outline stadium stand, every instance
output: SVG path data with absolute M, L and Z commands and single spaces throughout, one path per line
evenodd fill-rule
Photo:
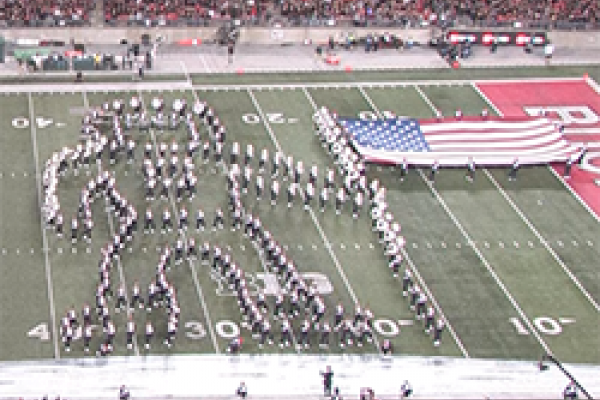
M 485 0 L 448 0 L 442 1 L 424 0 L 394 1 L 370 0 L 315 0 L 311 1 L 297 0 L 232 0 L 177 0 L 166 2 L 154 0 L 104 0 L 105 20 L 112 25 L 139 25 L 154 26 L 207 24 L 215 20 L 239 19 L 248 24 L 266 23 L 275 20 L 292 25 L 323 25 L 388 26 L 413 27 L 429 25 L 450 26 L 456 22 L 469 25 L 504 26 L 519 24 L 524 27 L 586 28 L 597 23 L 598 3 L 591 0 L 576 2 L 561 0 L 534 1 L 530 0 L 503 0 L 499 1 Z
M 5 27 L 41 27 L 64 26 L 82 26 L 89 25 L 90 12 L 94 9 L 96 4 L 94 0 L 0 0 L 0 26 Z

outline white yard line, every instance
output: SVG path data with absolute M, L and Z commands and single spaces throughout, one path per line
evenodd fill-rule
M 360 304 L 360 303 L 334 251 L 332 245 L 321 226 L 311 206 L 308 210 L 310 216 L 333 262 L 350 296 L 355 304 Z M 270 137 L 278 151 L 285 154 L 282 148 L 278 142 L 272 129 L 266 118 L 260 105 L 252 92 L 248 89 L 248 93 Z M 379 353 L 381 353 L 381 348 L 377 336 L 373 334 L 374 343 Z M 302 189 L 299 190 L 303 193 Z
M 435 298 L 418 271 L 415 265 L 409 256 L 405 248 L 402 248 L 401 251 L 404 258 L 408 263 L 413 273 L 418 280 L 422 288 L 426 291 L 427 295 L 436 309 L 438 313 L 443 320 L 451 335 L 465 358 L 470 358 L 468 352 L 448 319 L 443 312 Z M 359 89 L 362 95 L 376 114 L 381 118 L 383 117 L 382 113 L 370 97 L 363 88 L 359 86 Z
M 549 347 L 541 337 L 531 322 L 518 303 L 511 294 L 476 245 L 442 198 L 433 185 L 427 178 L 421 169 L 417 170 L 423 180 L 434 195 L 440 204 L 472 248 L 505 295 L 537 340 L 548 354 L 553 354 Z M 439 112 L 433 104 L 419 88 L 415 86 L 419 92 L 424 101 L 426 101 L 434 112 Z
M 494 270 L 478 248 L 475 243 L 466 231 L 462 225 L 457 219 L 447 205 L 441 196 L 426 177 L 422 170 L 419 169 L 418 172 L 426 184 L 432 192 L 442 207 L 466 240 L 495 281 L 527 326 L 531 332 L 536 338 L 540 344 L 548 354 L 553 354 L 549 347 L 541 337 L 527 316 L 505 286 Z
M 565 180 L 561 175 L 557 173 L 551 165 L 547 165 L 547 167 L 550 171 L 563 185 L 577 200 L 590 214 L 597 222 L 600 222 L 600 217 L 581 197 Z M 476 83 L 472 81 L 471 86 L 497 115 L 503 116 L 502 111 L 492 103 L 490 99 L 480 90 Z M 600 89 L 594 81 L 590 82 L 590 77 L 586 82 L 600 94 Z
M 569 269 L 535 227 L 528 219 L 513 201 L 505 191 L 498 183 L 488 170 L 484 168 L 483 171 L 492 183 L 528 227 L 560 266 L 575 285 L 598 312 L 600 312 L 600 307 L 597 303 L 573 273 Z
M 32 143 L 33 147 L 33 154 L 35 163 L 37 192 L 38 206 L 40 214 L 40 224 L 42 237 L 44 258 L 46 276 L 50 315 L 51 320 L 54 351 L 54 359 L 60 359 L 60 350 L 59 345 L 55 303 L 53 289 L 52 272 L 49 257 L 49 247 L 46 232 L 46 228 L 41 209 L 43 200 L 41 179 L 42 173 L 40 168 L 39 155 L 37 143 L 37 134 L 33 101 L 30 92 L 28 96 L 29 117 Z
M 430 99 L 429 99 L 418 85 L 413 86 L 420 96 L 427 104 L 434 113 L 436 115 L 441 115 L 440 111 L 435 106 Z
M 453 328 L 449 320 L 446 316 L 436 300 L 433 294 L 428 287 L 424 280 L 421 276 L 413 262 L 409 256 L 405 248 L 402 248 L 401 251 L 404 258 L 408 263 L 413 274 L 417 279 L 419 281 L 420 285 L 425 291 L 428 297 L 437 311 L 437 312 L 444 322 L 448 330 L 451 335 L 465 358 L 470 358 L 470 356 L 464 345 L 456 332 Z
M 121 284 L 125 286 L 125 297 L 127 305 L 126 307 L 128 320 L 133 314 L 129 306 L 130 302 L 128 292 L 128 287 L 123 268 L 120 256 L 117 260 L 117 263 L 119 274 Z M 115 233 L 113 218 L 109 210 L 104 207 L 106 212 L 109 228 L 110 235 L 114 237 Z M 133 340 L 134 352 L 137 357 L 140 353 L 137 339 L 137 335 L 133 335 Z M 87 92 L 82 92 L 84 105 L 87 111 L 90 107 L 89 100 L 87 96 Z M 97 160 L 97 167 L 99 175 L 102 171 L 102 164 L 101 160 Z
M 598 312 L 600 312 L 600 306 L 593 298 L 576 277 L 559 257 L 557 254 L 512 200 L 493 177 L 487 169 L 483 169 L 486 175 L 515 211 L 552 256 L 575 285 Z M 556 172 L 549 164 L 547 167 L 571 192 L 588 211 L 599 221 L 598 216 L 589 207 L 574 191 Z M 477 86 L 475 83 L 472 83 L 472 87 L 479 95 L 494 111 L 499 117 L 504 115 Z
M 210 315 L 203 293 L 196 270 L 191 260 L 188 260 L 188 264 L 190 269 L 198 297 L 202 308 L 205 315 L 205 319 L 208 326 L 209 333 L 216 353 L 220 355 L 220 350 Z M 155 133 L 153 128 L 150 128 L 150 134 L 155 150 L 155 154 L 158 159 L 159 156 L 159 151 Z M 169 191 L 169 199 L 175 217 L 179 216 L 179 212 L 172 193 Z M 147 114 L 147 109 L 145 99 L 144 101 L 142 92 L 140 90 L 139 95 L 142 100 L 142 104 L 145 111 Z M 187 249 L 188 243 L 187 237 L 183 231 L 181 234 Z

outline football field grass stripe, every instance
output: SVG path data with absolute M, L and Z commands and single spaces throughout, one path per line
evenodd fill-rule
M 197 273 L 192 261 L 188 259 L 188 265 L 190 269 L 196 290 L 200 303 L 205 315 L 205 318 L 214 348 L 216 353 L 220 355 L 220 351 L 214 328 L 198 277 Z M 150 127 L 150 136 L 155 149 L 155 156 L 159 158 L 159 150 L 154 129 Z M 174 215 L 175 216 L 179 216 L 179 211 L 175 202 L 172 192 L 169 190 L 169 199 Z M 143 94 L 140 90 L 139 95 L 142 101 L 143 107 L 146 113 L 148 113 L 145 101 L 143 97 Z M 181 235 L 187 249 L 188 247 L 188 241 L 185 232 L 181 231 Z
M 433 186 L 433 185 L 427 178 L 421 169 L 418 169 L 418 173 L 437 199 L 442 207 L 454 223 L 473 250 L 511 303 L 526 324 L 530 331 L 536 338 L 540 344 L 548 354 L 553 354 L 549 347 L 541 337 L 531 322 L 518 303 L 510 293 L 499 277 L 473 241 L 462 225 L 454 215 L 441 196 Z
M 131 304 L 129 300 L 128 287 L 125 276 L 121 260 L 121 257 L 117 258 L 117 263 L 120 280 L 121 285 L 124 285 L 126 289 L 125 292 L 126 306 L 126 310 L 128 319 L 132 318 L 132 312 L 129 306 Z M 111 236 L 115 236 L 115 230 L 114 226 L 113 217 L 110 212 L 108 208 L 107 209 L 108 204 L 104 207 L 106 214 L 109 228 L 109 232 Z M 140 355 L 139 347 L 136 334 L 134 334 L 132 339 L 133 339 L 134 352 L 136 356 Z M 89 110 L 90 107 L 89 100 L 87 96 L 87 92 L 82 92 L 83 96 L 83 101 L 85 109 Z M 102 172 L 102 161 L 99 159 L 97 159 L 97 165 L 98 173 L 101 174 Z
M 526 324 L 528 328 L 540 344 L 548 354 L 553 354 L 549 347 L 544 341 L 518 303 L 510 293 L 504 284 L 478 248 L 475 243 L 458 220 L 454 215 L 441 196 L 427 178 L 421 169 L 418 169 L 418 173 L 437 199 L 442 207 L 443 208 L 467 241 L 493 278 Z M 435 106 L 419 88 L 418 90 L 422 97 L 430 106 L 434 112 L 439 113 L 439 112 Z
M 37 144 L 37 133 L 35 121 L 35 113 L 31 93 L 29 93 L 28 98 L 31 133 L 33 149 L 33 153 L 35 164 L 38 203 L 40 215 L 40 226 L 42 235 L 44 259 L 50 312 L 54 350 L 54 355 L 55 359 L 60 359 L 60 351 L 58 341 L 58 335 L 56 313 L 53 288 L 51 265 L 49 260 L 48 251 L 49 253 L 48 241 L 46 233 L 45 223 L 41 214 L 42 198 L 41 169 L 40 171 L 39 154 Z
M 338 258 L 333 250 L 333 247 L 330 241 L 327 237 L 312 208 L 313 207 L 309 207 L 308 212 L 329 254 L 350 296 L 355 304 L 360 304 L 360 303 L 346 275 Z M 284 154 L 283 150 L 278 142 L 270 125 L 267 121 L 266 117 L 256 98 L 252 92 L 248 89 L 248 94 L 251 98 L 254 105 L 261 118 L 265 127 L 278 151 Z M 375 333 L 373 333 L 373 340 L 378 352 L 382 353 L 381 347 Z M 300 192 L 304 195 L 304 191 L 300 188 Z
M 401 247 L 401 253 L 408 263 L 414 275 L 419 281 L 422 288 L 426 291 L 427 295 L 436 309 L 438 313 L 443 320 L 448 330 L 465 358 L 470 358 L 469 354 L 450 322 L 443 312 L 441 308 L 430 290 L 413 262 L 406 251 L 405 247 Z M 359 91 L 379 118 L 383 118 L 382 113 L 370 97 L 364 90 L 362 87 L 359 87 Z
M 502 188 L 486 168 L 484 172 L 488 178 L 498 190 L 524 222 L 548 251 L 575 285 L 598 312 L 600 312 L 600 306 L 566 265 L 533 225 Z M 588 211 L 596 220 L 600 222 L 599 218 L 596 214 L 589 206 L 564 180 L 549 164 L 546 168 L 563 184 Z M 503 116 L 502 111 L 492 103 L 490 99 L 483 93 L 475 83 L 472 83 L 471 86 L 479 95 L 493 110 L 498 116 Z
M 554 170 L 551 165 L 547 165 L 548 170 L 559 180 L 562 184 L 577 200 L 589 213 L 596 221 L 600 223 L 600 218 L 572 187 L 567 183 L 563 177 Z M 472 87 L 479 95 L 492 109 L 498 116 L 503 116 L 502 111 L 492 103 L 490 99 L 481 91 L 475 82 L 471 82 Z M 596 83 L 588 77 L 587 81 L 590 86 L 600 94 L 600 89 Z
M 596 310 L 598 312 L 600 312 L 600 307 L 589 293 L 583 286 L 581 283 L 552 248 L 546 240 L 512 200 L 510 197 L 498 183 L 488 170 L 484 168 L 483 171 L 488 178 L 522 220 L 552 256 L 571 280 L 575 286 L 579 289 L 584 296 Z
M 429 99 L 418 85 L 414 85 L 415 90 L 416 90 L 422 99 L 424 100 L 434 113 L 436 115 L 441 115 L 440 111 L 437 109 L 430 99 Z

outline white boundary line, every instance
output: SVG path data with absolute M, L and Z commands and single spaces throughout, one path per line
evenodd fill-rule
M 170 90 L 175 88 L 179 89 L 210 90 L 235 90 L 281 88 L 289 89 L 316 88 L 354 88 L 358 86 L 375 87 L 394 87 L 427 86 L 445 86 L 468 85 L 472 84 L 473 80 L 438 80 L 388 81 L 334 82 L 301 83 L 287 84 L 235 84 L 207 85 L 194 85 L 190 88 L 189 81 L 148 81 L 132 82 L 126 82 L 70 84 L 66 82 L 58 83 L 43 83 L 0 85 L 0 93 L 58 93 L 68 91 L 73 93 L 83 91 L 92 92 L 96 91 L 109 92 L 118 92 L 136 90 Z M 499 83 L 548 82 L 560 82 L 581 81 L 582 78 L 565 77 L 567 78 L 534 78 L 477 80 L 476 83 Z
M 34 159 L 35 163 L 37 191 L 38 204 L 40 215 L 40 224 L 42 236 L 44 257 L 50 313 L 52 328 L 52 332 L 54 348 L 54 359 L 61 359 L 58 341 L 58 334 L 55 303 L 54 298 L 52 276 L 51 266 L 49 258 L 49 249 L 45 223 L 41 214 L 42 200 L 42 195 L 41 174 L 37 141 L 37 133 L 33 100 L 30 92 L 28 98 L 29 113 Z
M 331 243 L 327 237 L 311 207 L 308 210 L 314 225 L 317 229 L 320 236 L 323 241 L 328 252 L 350 296 L 355 304 L 360 304 L 360 303 L 345 273 L 341 264 L 334 251 Z M 265 116 L 254 94 L 248 89 L 247 92 L 251 99 L 271 139 L 279 152 L 284 153 L 282 148 L 279 144 L 272 129 Z M 381 354 L 382 351 L 379 342 L 375 333 L 373 333 L 373 340 L 378 352 Z
M 441 196 L 433 186 L 433 185 L 427 178 L 421 169 L 418 169 L 418 172 L 425 183 L 434 195 L 447 214 L 461 232 L 463 236 L 489 272 L 521 318 L 525 322 L 529 329 L 543 348 L 548 354 L 553 354 L 549 347 L 541 337 L 527 316 L 505 286 L 494 270 L 478 248 L 475 243 L 451 211 Z M 430 103 L 432 107 L 432 111 L 439 112 L 432 103 L 421 90 L 419 92 L 429 105 Z
M 432 303 L 445 323 L 447 328 L 465 358 L 470 358 L 469 354 L 450 322 L 444 313 L 430 290 L 424 280 L 421 276 L 411 258 L 410 258 L 406 249 L 402 246 L 401 251 L 403 256 L 409 264 L 410 268 L 427 294 Z M 359 90 L 364 98 L 379 117 L 381 118 L 382 114 L 379 109 L 361 86 L 359 86 Z
M 210 315 L 203 293 L 196 270 L 192 261 L 188 259 L 188 264 L 200 303 L 204 313 L 205 321 L 208 326 L 209 333 L 216 353 L 221 354 Z M 159 157 L 159 151 L 155 133 L 153 128 L 150 128 L 151 139 L 155 148 L 155 156 Z M 172 193 L 169 191 L 169 199 L 175 216 L 179 216 L 179 212 Z M 143 93 L 139 90 L 138 94 L 142 100 L 142 105 L 147 113 L 146 103 L 143 97 Z M 188 242 L 185 232 L 180 232 L 186 246 L 187 247 Z
M 121 284 L 125 286 L 126 290 L 125 291 L 126 307 L 127 317 L 130 318 L 133 314 L 129 307 L 130 303 L 129 299 L 127 282 L 125 276 L 122 264 L 121 257 L 117 258 L 117 262 L 120 280 Z M 107 217 L 110 235 L 114 236 L 115 232 L 114 226 L 113 217 L 110 212 L 106 207 L 106 205 L 103 205 Z M 134 352 L 136 356 L 140 355 L 139 347 L 136 333 L 133 337 Z M 88 96 L 87 98 L 87 92 L 82 92 L 83 98 L 84 106 L 88 111 L 90 107 Z M 102 164 L 101 160 L 97 160 L 97 165 L 98 173 L 101 173 L 102 169 Z

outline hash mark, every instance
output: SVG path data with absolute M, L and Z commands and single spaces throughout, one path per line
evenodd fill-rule
M 499 246 L 500 248 L 504 248 L 505 246 L 503 242 L 499 242 Z
M 298 250 L 303 250 L 303 246 L 300 244 L 298 244 Z
M 562 241 L 558 240 L 557 243 L 559 246 L 559 247 L 563 247 L 564 245 Z
M 345 249 L 346 247 L 344 243 L 340 243 L 340 247 L 341 249 Z
M 31 248 L 30 250 L 30 254 L 34 254 L 34 248 Z
M 58 254 L 62 254 L 63 252 L 63 250 L 60 246 L 57 250 Z
M 533 242 L 529 241 L 528 242 L 528 246 L 531 248 L 535 247 L 534 246 Z
M 244 250 L 245 252 L 246 248 L 244 244 L 240 244 L 240 248 L 243 252 Z
M 355 248 L 356 250 L 360 250 L 360 245 L 357 243 L 355 243 Z
M 418 248 L 418 244 L 415 242 L 413 242 L 413 248 L 416 249 Z
M 369 247 L 370 249 L 374 249 L 374 247 L 373 243 L 369 243 Z
M 446 244 L 447 243 L 443 242 L 441 243 L 441 247 L 445 249 L 446 248 Z
M 77 248 L 76 247 L 72 247 L 72 254 L 76 254 L 77 252 Z
M 490 244 L 486 241 L 485 243 L 484 241 L 484 247 L 489 249 L 490 248 Z
M 519 243 L 515 241 L 514 240 L 513 244 L 515 248 L 519 248 Z
M 147 253 L 147 248 L 145 247 L 143 247 L 142 250 L 144 253 Z
M 593 241 L 592 243 L 589 239 L 587 242 L 588 246 L 591 246 L 589 247 L 593 246 Z
M 456 244 L 456 248 L 459 249 L 462 247 L 461 243 L 457 242 Z
M 91 254 L 92 251 L 90 247 L 87 247 L 86 249 L 86 253 L 89 254 Z
M 574 247 L 578 247 L 578 242 L 574 240 L 573 239 L 572 243 Z
M 312 249 L 316 251 L 317 249 L 317 245 L 316 244 L 312 244 Z
M 428 249 L 432 249 L 432 244 L 429 242 L 428 241 L 426 245 Z
M 2 254 L 5 255 L 7 254 L 7 251 L 4 247 L 2 250 Z

